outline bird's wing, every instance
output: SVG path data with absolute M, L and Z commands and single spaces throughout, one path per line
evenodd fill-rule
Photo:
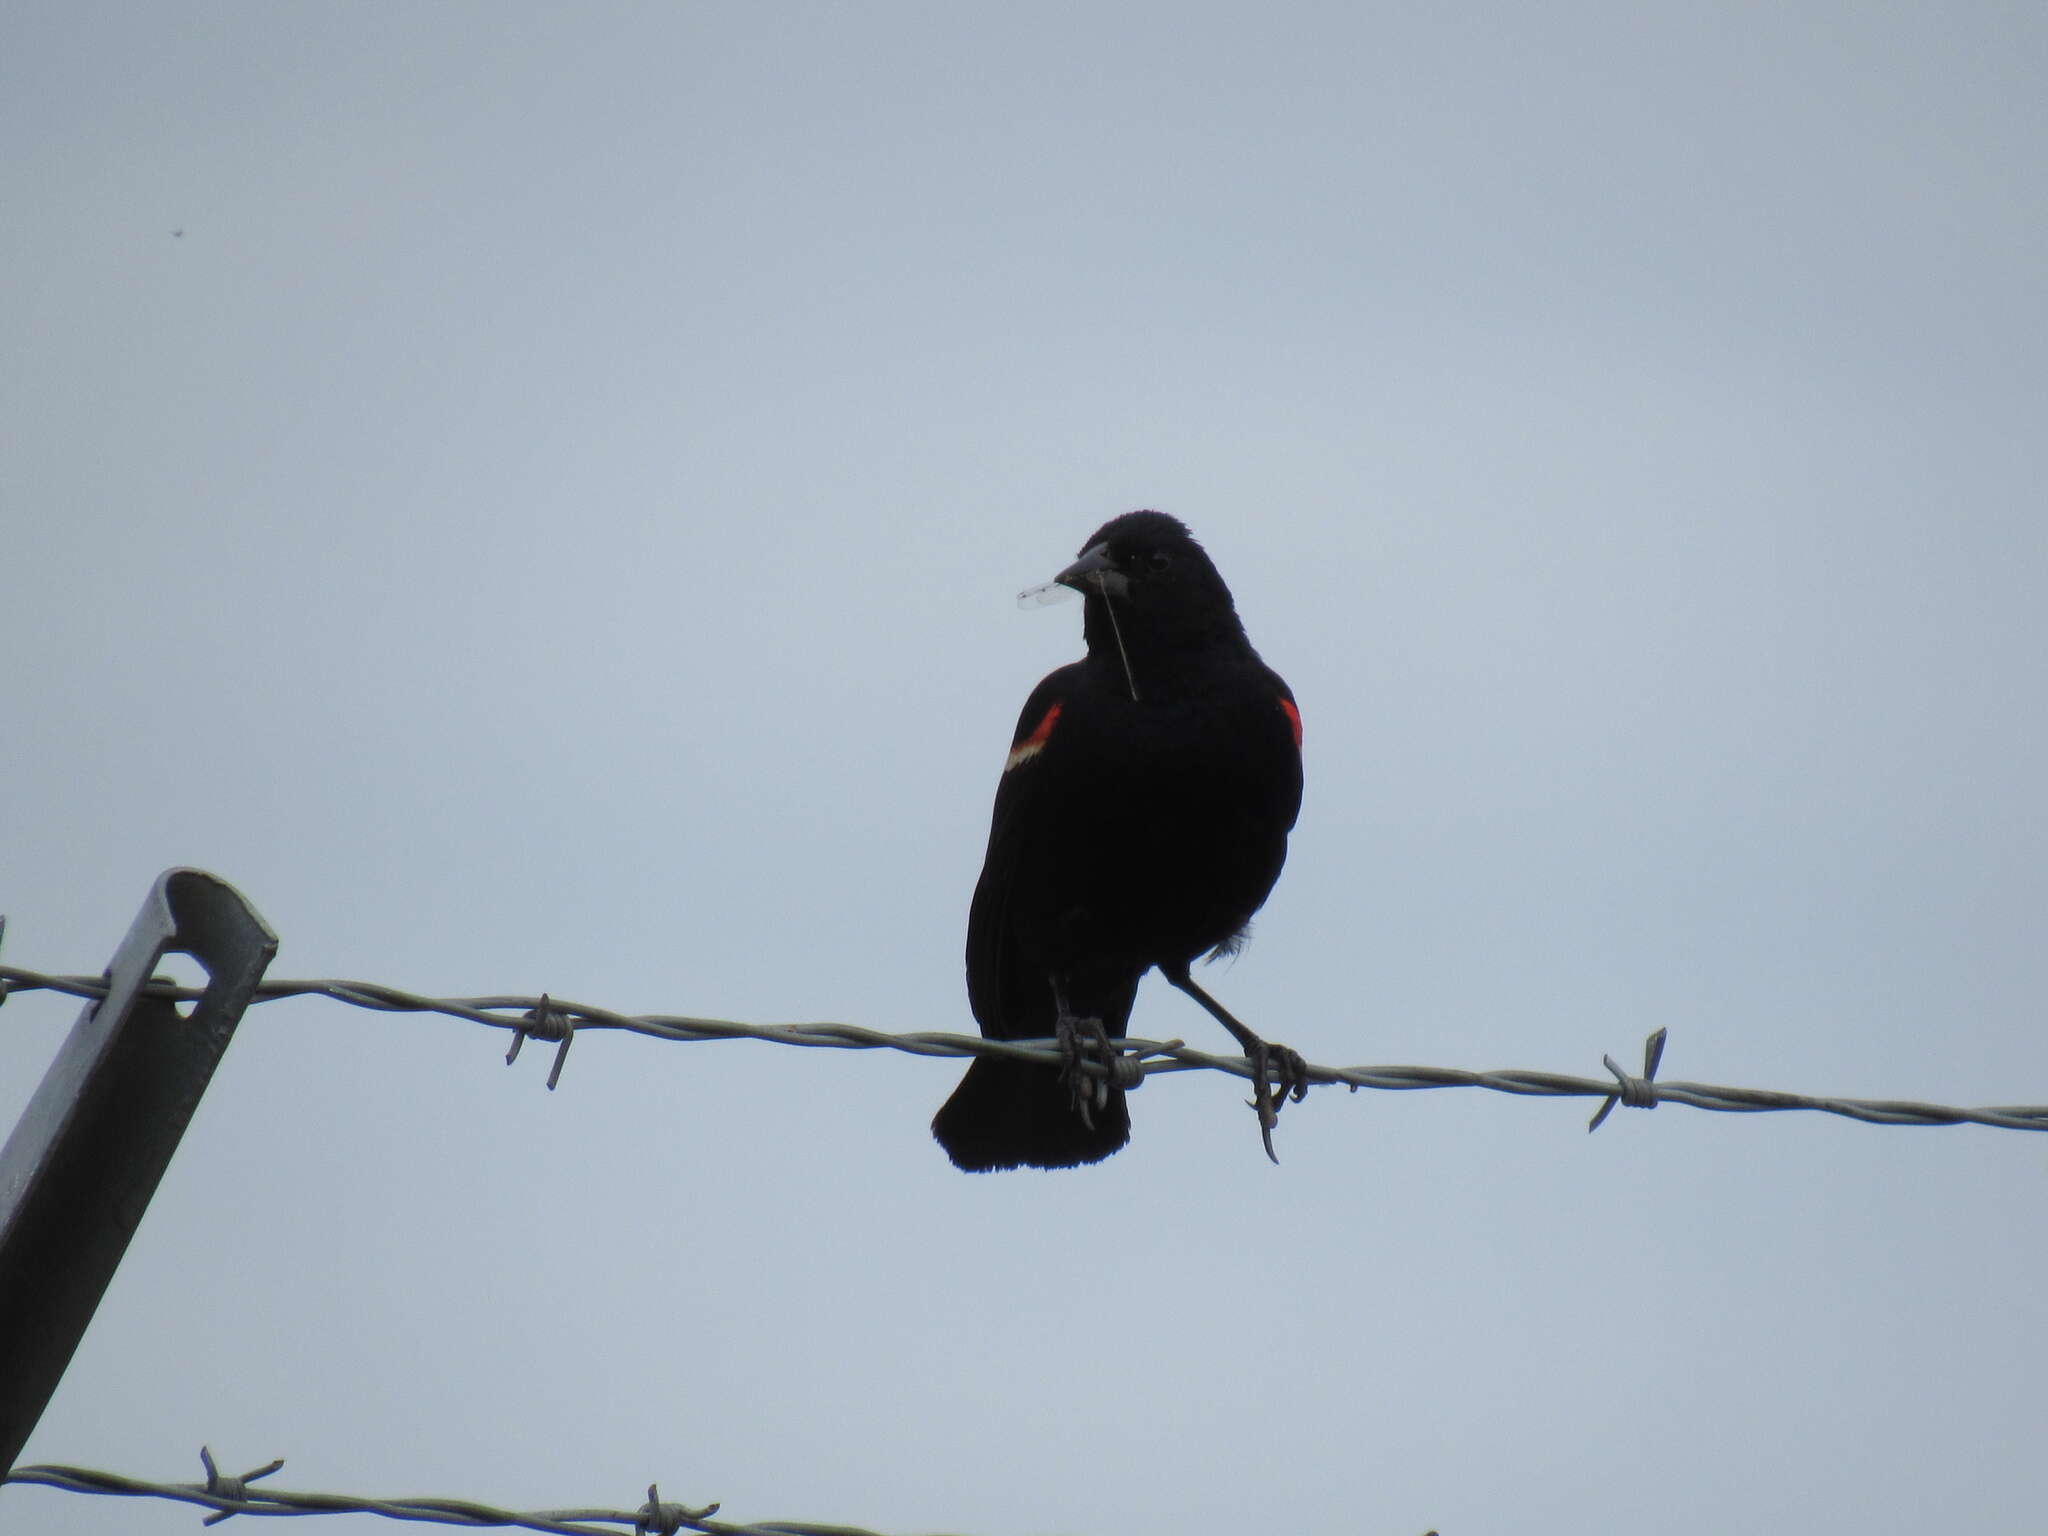
M 1022 710 L 995 797 L 988 850 L 969 914 L 966 965 L 970 1004 L 984 1035 L 994 1038 L 1024 1038 L 1050 1032 L 1053 1013 L 1049 988 L 1045 993 L 1043 1018 L 1036 1007 L 1026 1010 L 1030 1017 L 1016 1017 L 1020 990 L 1036 998 L 1037 987 L 1024 988 L 1012 904 L 1033 902 L 1044 889 L 1061 774 L 1058 741 L 1061 714 L 1082 682 L 1079 662 L 1049 674 L 1033 691 Z
M 1303 727 L 1300 711 L 1290 686 L 1269 667 L 1264 670 L 1274 689 L 1278 708 L 1285 722 L 1293 746 L 1291 801 L 1285 815 L 1285 827 L 1290 831 L 1297 821 L 1302 795 L 1302 767 Z

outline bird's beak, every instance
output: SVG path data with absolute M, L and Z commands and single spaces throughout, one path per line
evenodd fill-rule
M 1126 577 L 1115 567 L 1107 542 L 1090 548 L 1054 578 L 1055 583 L 1081 592 L 1085 595 L 1098 590 L 1106 595 L 1122 596 L 1127 589 Z

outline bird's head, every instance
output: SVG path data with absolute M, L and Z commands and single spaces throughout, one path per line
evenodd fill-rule
M 1044 591 L 1075 590 L 1084 595 L 1084 633 L 1091 656 L 1119 664 L 1134 701 L 1140 696 L 1139 674 L 1170 687 L 1182 666 L 1176 659 L 1218 644 L 1245 645 L 1244 632 L 1228 588 L 1207 555 L 1180 521 L 1162 512 L 1146 510 L 1124 514 L 1103 525 L 1085 543 L 1078 558 L 1045 587 L 1023 595 L 1027 601 Z
M 1241 633 L 1229 590 L 1206 553 L 1180 521 L 1164 512 L 1146 510 L 1126 513 L 1101 526 L 1085 543 L 1077 559 L 1054 578 L 1058 584 L 1081 592 L 1092 609 L 1106 601 L 1115 603 L 1120 621 L 1147 630 L 1198 630 L 1214 627 Z

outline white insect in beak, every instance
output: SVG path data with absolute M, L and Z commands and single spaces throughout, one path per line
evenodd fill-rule
M 1076 596 L 1075 589 L 1064 585 L 1056 579 L 1024 590 L 1016 596 L 1019 608 L 1030 609 L 1054 605 Z

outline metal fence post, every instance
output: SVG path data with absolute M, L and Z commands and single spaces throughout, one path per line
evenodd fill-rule
M 60 1380 L 278 943 L 273 933 L 237 891 L 216 876 L 194 869 L 173 869 L 160 876 L 109 968 L 107 997 L 88 1002 L 0 1153 L 0 1469 L 10 1469 Z M 169 999 L 142 994 L 166 952 L 189 953 L 208 973 L 204 993 L 186 1016 Z

